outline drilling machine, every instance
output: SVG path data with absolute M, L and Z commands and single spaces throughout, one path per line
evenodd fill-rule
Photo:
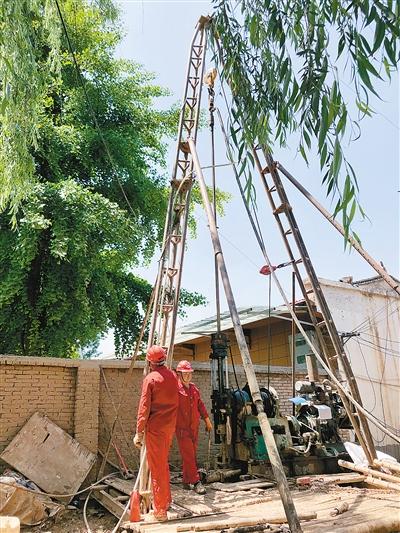
M 273 387 L 260 389 L 265 411 L 274 434 L 274 438 L 287 474 L 294 475 L 333 473 L 339 471 L 337 459 L 348 457 L 339 433 L 339 429 L 352 429 L 351 425 L 339 395 L 328 380 L 317 382 L 303 380 L 295 383 L 296 396 L 290 400 L 296 405 L 296 413 L 291 416 L 283 416 L 280 411 L 278 394 Z M 215 443 L 220 446 L 220 453 L 216 460 L 216 466 L 220 469 L 239 468 L 242 473 L 271 475 L 271 469 L 268 452 L 262 434 L 248 385 L 241 388 L 229 386 L 227 362 L 229 346 L 228 337 L 223 333 L 214 333 L 211 338 L 211 346 L 212 412 L 214 420 Z

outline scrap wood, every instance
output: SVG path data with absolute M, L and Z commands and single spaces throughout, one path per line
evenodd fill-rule
M 125 514 L 125 506 L 123 505 L 117 500 L 110 495 L 104 490 L 100 490 L 93 493 L 93 498 L 112 514 L 118 518 L 121 518 L 122 515 Z
M 330 484 L 335 485 L 342 485 L 355 483 L 359 483 L 365 481 L 365 475 L 356 472 L 351 473 L 347 473 L 332 474 L 318 475 L 314 475 L 304 476 L 296 478 L 296 485 L 309 485 L 321 483 L 328 485 Z
M 218 491 L 227 492 L 247 491 L 252 489 L 259 488 L 269 488 L 274 486 L 276 484 L 268 481 L 256 480 L 252 480 L 252 482 L 246 481 L 239 482 L 235 483 L 223 483 L 217 482 L 210 484 L 210 488 Z
M 179 506 L 199 516 L 211 514 L 226 511 L 230 511 L 234 506 L 236 509 L 266 502 L 273 500 L 270 496 L 256 497 L 253 495 L 249 499 L 249 493 L 245 493 L 246 497 L 238 499 L 237 497 L 238 493 L 232 493 L 233 498 L 227 499 L 217 499 L 213 501 L 197 501 L 193 502 L 182 500 L 174 500 Z
M 365 478 L 365 483 L 376 486 L 382 488 L 394 491 L 400 491 L 400 484 L 398 483 L 391 483 L 387 481 L 382 480 L 372 476 L 369 476 Z
M 270 525 L 264 524 L 263 525 L 247 526 L 241 527 L 237 527 L 221 530 L 221 532 L 219 533 L 247 533 L 258 532 L 277 533 L 281 533 L 282 531 L 281 527 L 270 527 Z
M 27 422 L 2 453 L 0 457 L 6 462 L 34 483 L 45 492 L 53 494 L 72 494 L 71 497 L 55 497 L 63 503 L 69 503 L 89 473 L 96 461 L 96 456 L 49 419 L 37 412 Z
M 330 516 L 336 516 L 348 511 L 349 510 L 349 506 L 347 502 L 343 502 L 337 506 L 330 512 Z
M 177 532 L 200 531 L 206 531 L 215 529 L 220 530 L 226 528 L 250 526 L 274 524 L 283 524 L 287 523 L 287 519 L 285 515 L 279 515 L 266 518 L 238 518 L 240 517 L 229 518 L 225 520 L 213 521 L 191 524 L 177 525 Z M 314 512 L 310 512 L 306 513 L 298 513 L 298 517 L 300 521 L 308 521 L 317 518 L 317 514 Z
M 124 494 L 130 496 L 130 495 L 134 488 L 135 480 L 127 480 L 116 477 L 115 477 L 105 480 L 105 481 L 108 485 L 119 491 Z
M 396 476 L 378 471 L 372 469 L 367 467 L 357 465 L 353 463 L 339 459 L 338 462 L 339 466 L 365 474 L 368 476 L 379 478 L 390 482 L 393 484 L 399 483 L 399 491 L 400 489 L 400 478 Z
M 393 472 L 400 474 L 400 463 L 382 460 L 375 459 L 373 463 L 375 466 L 387 468 Z

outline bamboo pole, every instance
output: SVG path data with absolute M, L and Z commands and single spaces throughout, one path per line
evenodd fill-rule
M 225 263 L 215 220 L 194 141 L 189 137 L 189 145 L 206 213 L 215 255 L 217 261 L 227 300 L 239 349 L 241 354 L 243 364 L 253 401 L 257 410 L 259 423 L 268 452 L 274 474 L 287 519 L 292 533 L 298 533 L 302 531 L 279 454 L 269 422 L 265 413 L 259 387 L 239 317 L 236 306 Z
M 305 187 L 301 184 L 277 161 L 277 167 L 285 176 L 314 206 L 342 235 L 346 237 L 348 241 L 351 245 L 370 265 L 386 282 L 393 290 L 400 294 L 400 288 L 399 283 L 390 276 L 364 249 L 353 237 L 347 236 L 344 229 L 324 207 L 317 201 Z

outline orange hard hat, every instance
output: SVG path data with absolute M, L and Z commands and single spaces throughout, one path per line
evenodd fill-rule
M 162 362 L 166 359 L 166 350 L 162 347 L 157 345 L 153 345 L 148 349 L 146 358 L 149 362 L 154 364 L 158 364 Z
M 186 360 L 183 360 L 179 362 L 176 369 L 177 372 L 184 372 L 188 373 L 189 372 L 193 372 L 193 369 L 190 363 Z

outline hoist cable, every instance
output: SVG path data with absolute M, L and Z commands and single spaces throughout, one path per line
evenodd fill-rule
M 212 191 L 213 195 L 212 199 L 212 203 L 214 214 L 214 219 L 217 227 L 217 212 L 216 189 L 216 178 L 215 155 L 215 122 L 214 117 L 215 109 L 214 100 L 215 94 L 212 82 L 208 87 L 209 116 L 209 120 L 211 143 L 211 160 L 212 182 Z M 216 319 L 217 333 L 220 333 L 221 329 L 221 314 L 220 301 L 219 278 L 219 272 L 217 259 L 214 255 L 215 288 L 216 306 Z

